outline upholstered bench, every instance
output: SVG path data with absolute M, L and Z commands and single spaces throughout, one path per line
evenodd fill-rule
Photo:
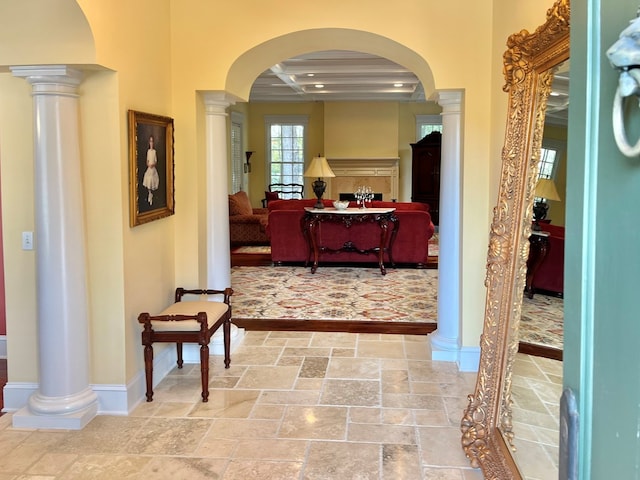
M 178 369 L 183 367 L 183 343 L 198 343 L 200 347 L 201 379 L 202 383 L 202 401 L 207 403 L 209 394 L 208 387 L 209 365 L 209 343 L 212 336 L 219 327 L 223 326 L 224 358 L 225 369 L 230 367 L 230 344 L 231 306 L 229 300 L 234 291 L 230 287 L 223 290 L 186 290 L 182 288 L 177 288 L 175 294 L 175 303 L 157 315 L 152 316 L 146 312 L 139 315 L 138 320 L 144 327 L 142 334 L 142 344 L 144 348 L 145 371 L 146 377 L 146 398 L 148 403 L 153 400 L 153 342 L 176 342 Z M 207 295 L 223 295 L 223 301 L 181 301 L 184 294 Z

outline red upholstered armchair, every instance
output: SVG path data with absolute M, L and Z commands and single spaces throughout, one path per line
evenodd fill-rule
M 268 212 L 266 208 L 253 208 L 245 191 L 240 191 L 235 194 L 228 196 L 229 200 L 229 210 L 230 242 L 232 247 L 247 245 L 269 245 L 269 238 L 266 233 L 266 229 L 268 220 Z
M 533 291 L 544 291 L 563 295 L 564 273 L 564 257 L 565 227 L 548 224 L 541 224 L 542 230 L 550 233 L 549 242 L 548 253 L 536 272 L 532 282 Z

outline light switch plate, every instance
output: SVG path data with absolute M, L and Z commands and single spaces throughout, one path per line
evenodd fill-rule
M 33 245 L 33 232 L 27 231 L 23 232 L 22 233 L 22 249 L 25 250 L 33 250 L 34 246 Z

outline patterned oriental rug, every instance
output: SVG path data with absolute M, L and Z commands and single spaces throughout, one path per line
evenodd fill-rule
M 266 267 L 262 266 L 233 267 L 231 277 L 234 290 L 232 301 L 234 321 L 241 326 L 250 321 L 254 328 L 261 321 L 272 326 L 274 322 L 293 321 L 324 321 L 329 325 L 333 322 L 359 322 L 389 326 L 396 334 L 413 324 L 417 329 L 406 333 L 427 333 L 435 329 L 437 318 L 437 293 L 438 271 L 434 269 L 387 269 L 387 274 L 382 276 L 378 268 L 320 266 L 315 274 L 311 274 L 308 268 L 297 266 Z M 536 294 L 533 299 L 524 298 L 520 331 L 521 341 L 553 348 L 562 349 L 563 300 L 559 298 Z M 303 326 L 301 322 L 301 329 L 313 329 Z

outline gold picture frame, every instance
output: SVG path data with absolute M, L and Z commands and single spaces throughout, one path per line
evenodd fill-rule
M 561 64 L 570 58 L 570 0 L 555 0 L 554 4 L 547 12 L 547 21 L 532 33 L 523 30 L 508 37 L 503 66 L 506 83 L 503 88 L 509 95 L 505 139 L 502 151 L 502 169 L 499 193 L 490 232 L 486 276 L 487 295 L 483 331 L 480 342 L 481 352 L 475 392 L 468 397 L 469 402 L 461 422 L 463 450 L 474 468 L 481 467 L 485 480 L 520 480 L 524 477 L 516 462 L 512 416 L 512 379 L 515 360 L 519 345 L 519 328 L 525 283 L 536 181 L 542 143 L 546 108 L 555 70 Z
M 173 137 L 174 127 L 173 118 L 130 110 L 128 114 L 129 137 L 130 189 L 130 226 L 133 227 L 175 214 L 174 201 L 174 154 Z

